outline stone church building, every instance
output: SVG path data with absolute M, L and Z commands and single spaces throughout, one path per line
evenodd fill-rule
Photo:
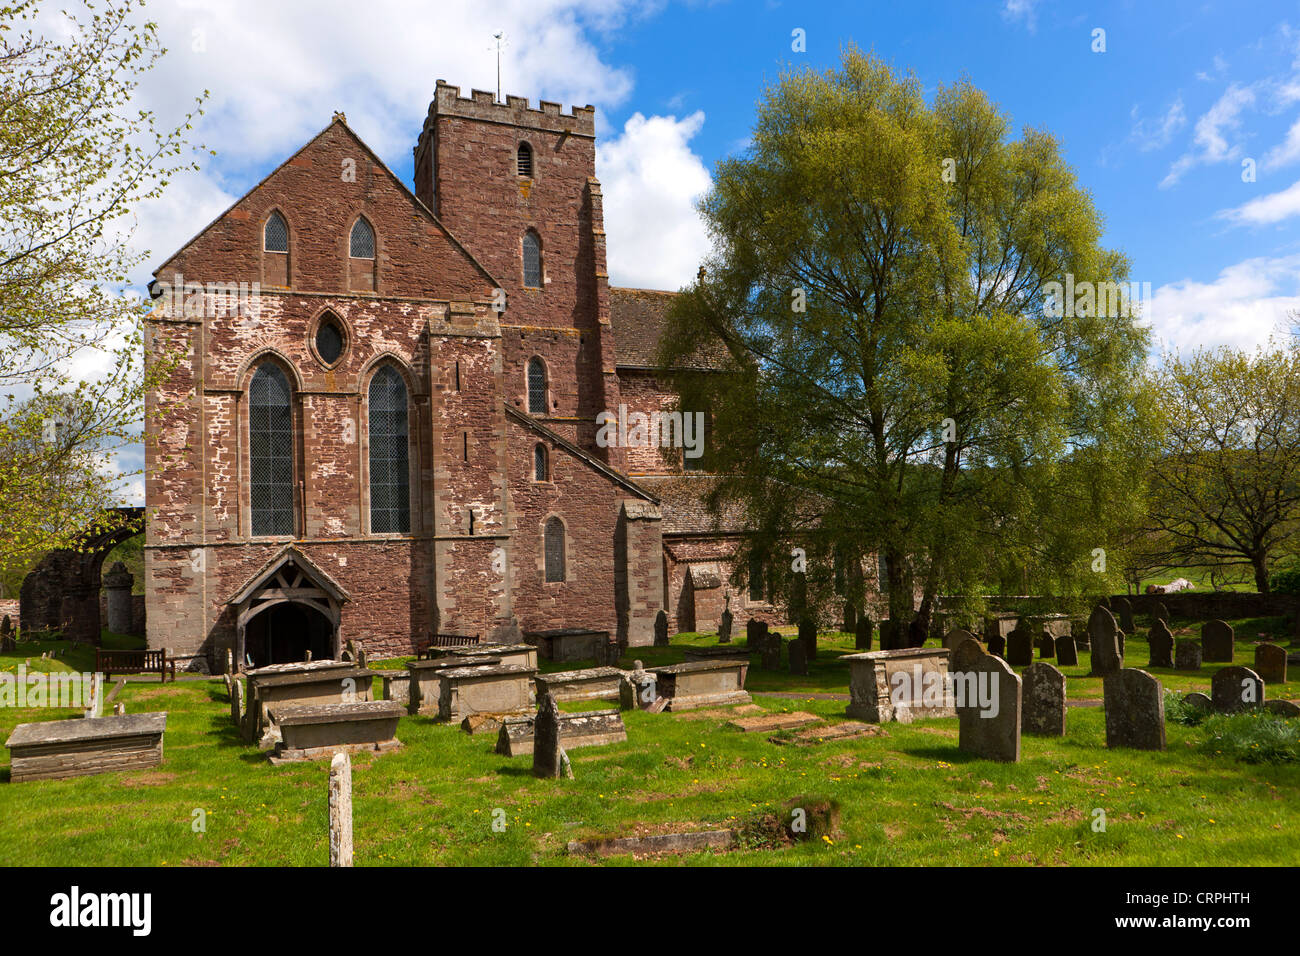
M 404 655 L 435 631 L 511 641 L 533 632 L 573 628 L 607 630 L 626 646 L 652 643 L 655 616 L 663 608 L 672 630 L 714 630 L 727 603 L 739 628 L 748 617 L 779 618 L 759 588 L 736 592 L 727 581 L 739 526 L 713 520 L 699 504 L 711 477 L 678 447 L 601 447 L 597 422 L 602 412 L 663 410 L 675 400 L 670 372 L 655 367 L 655 353 L 672 293 L 610 287 L 600 185 L 595 176 L 595 110 L 471 93 L 440 81 L 414 148 L 414 191 L 399 180 L 339 116 L 157 269 L 146 349 L 167 375 L 146 403 L 146 596 L 149 645 L 221 662 L 227 650 L 255 665 L 336 655 L 352 639 L 374 656 Z

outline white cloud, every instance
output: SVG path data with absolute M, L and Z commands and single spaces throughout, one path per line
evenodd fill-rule
M 1168 173 L 1159 185 L 1163 189 L 1177 183 L 1185 172 L 1197 165 L 1218 163 L 1235 159 L 1240 153 L 1240 146 L 1229 142 L 1228 135 L 1235 132 L 1240 126 L 1240 114 L 1243 109 L 1254 104 L 1256 95 L 1252 87 L 1243 87 L 1234 83 L 1220 97 L 1216 102 L 1196 123 L 1193 141 L 1196 148 L 1186 153 L 1172 164 Z
M 1139 117 L 1138 110 L 1134 105 L 1131 115 L 1134 121 L 1131 137 L 1137 143 L 1139 150 L 1145 152 L 1162 148 L 1170 142 L 1175 133 L 1185 126 L 1187 122 L 1183 100 L 1178 96 L 1163 115 L 1156 120 L 1147 120 Z
M 1002 11 L 1003 18 L 1011 22 L 1018 20 L 1023 20 L 1029 32 L 1033 34 L 1036 30 L 1036 12 L 1037 0 L 1004 0 Z
M 1286 189 L 1253 199 L 1235 208 L 1221 211 L 1217 216 L 1239 225 L 1265 225 L 1274 224 L 1294 216 L 1300 215 L 1300 180 Z
M 695 200 L 711 186 L 711 177 L 700 158 L 690 150 L 689 142 L 703 127 L 704 113 L 698 111 L 686 117 L 632 115 L 620 135 L 597 145 L 597 174 L 602 183 L 611 282 L 616 285 L 675 290 L 690 281 L 710 247 L 706 230 L 694 207 Z
M 1262 166 L 1267 170 L 1273 170 L 1293 163 L 1300 159 L 1300 120 L 1297 120 L 1290 128 L 1284 142 L 1273 148 L 1264 156 Z
M 1300 308 L 1300 254 L 1280 257 L 1257 257 L 1228 266 L 1210 283 L 1187 279 L 1164 285 L 1155 290 L 1147 313 L 1157 346 L 1186 352 L 1199 347 L 1219 347 L 1252 348 L 1263 343 L 1274 333 L 1289 324 L 1288 313 Z

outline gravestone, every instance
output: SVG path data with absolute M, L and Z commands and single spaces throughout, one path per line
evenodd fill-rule
M 1212 701 L 1208 695 L 1198 692 L 1190 692 L 1182 698 L 1183 703 L 1197 710 L 1207 712 L 1213 709 Z
M 1164 602 L 1156 601 L 1153 606 L 1151 614 L 1152 620 L 1161 620 L 1168 624 L 1169 618 L 1169 612 Z
M 657 699 L 655 674 L 644 670 L 642 661 L 636 659 L 633 663 L 633 670 L 625 673 L 620 688 L 620 708 L 625 709 L 649 709 Z
M 719 643 L 726 644 L 731 642 L 731 638 L 733 623 L 733 616 L 731 611 L 728 609 L 723 611 L 719 628 Z
M 898 622 L 891 619 L 886 619 L 879 622 L 880 640 L 880 650 L 893 650 L 901 648 Z
M 765 623 L 751 617 L 746 623 L 746 642 L 752 648 L 761 647 L 763 638 L 767 631 L 767 627 Z
M 230 699 L 231 708 L 230 712 L 232 721 L 237 728 L 241 728 L 243 723 L 245 709 L 244 705 L 245 693 L 244 684 L 236 678 L 232 680 L 232 691 Z
M 1005 658 L 1007 638 L 1000 634 L 990 635 L 987 643 L 988 653 L 1001 658 Z
M 805 646 L 807 661 L 815 660 L 817 656 L 817 629 L 815 623 L 805 618 L 798 624 L 798 638 Z
M 762 649 L 761 665 L 762 670 L 776 671 L 780 670 L 781 662 L 783 639 L 779 633 L 770 631 L 766 633 Z
M 1181 671 L 1200 671 L 1202 664 L 1202 647 L 1200 641 L 1187 637 L 1175 639 L 1175 646 L 1174 669 Z
M 1007 663 L 1013 666 L 1027 666 L 1033 663 L 1033 639 L 1028 627 L 1022 619 L 1007 638 L 1006 659 Z
M 1107 747 L 1112 748 L 1125 748 L 1149 750 L 1165 750 L 1165 734 L 1163 688 L 1158 680 L 1140 669 L 1124 668 L 1104 677 L 1103 686 Z
M 1006 660 L 986 654 L 974 660 L 965 671 L 957 675 L 958 687 L 959 750 L 982 758 L 1007 762 L 1018 762 L 1020 758 L 1022 683 Z M 987 708 L 981 708 L 978 691 L 981 686 L 988 690 Z M 961 689 L 963 680 L 967 689 Z
M 1055 655 L 1055 641 L 1052 635 L 1045 631 L 1037 638 L 1038 651 L 1040 660 L 1049 659 L 1054 659 Z
M 560 726 L 560 713 L 556 701 L 547 695 L 541 702 L 533 726 L 533 773 L 537 776 L 545 778 L 561 778 L 563 771 Z
M 353 863 L 353 831 L 351 761 L 348 753 L 340 752 L 333 755 L 329 775 L 329 850 L 331 867 L 351 867 Z
M 1268 700 L 1264 702 L 1264 709 L 1269 712 L 1285 718 L 1295 718 L 1300 717 L 1300 706 L 1293 701 L 1278 699 L 1276 700 Z
M 874 622 L 870 617 L 863 615 L 858 619 L 855 631 L 855 649 L 861 651 L 868 651 L 872 649 Z
M 1219 670 L 1211 680 L 1211 702 L 1216 711 L 1228 713 L 1251 709 L 1260 706 L 1264 700 L 1264 683 L 1258 674 L 1249 668 L 1238 666 L 1230 666 Z
M 1156 619 L 1153 623 L 1148 636 L 1150 651 L 1150 667 L 1172 668 L 1174 664 L 1173 658 L 1174 638 L 1166 622 L 1161 619 Z
M 808 675 L 807 656 L 807 646 L 802 638 L 791 641 L 788 646 L 788 655 L 789 673 L 793 675 Z
M 1022 729 L 1024 733 L 1040 736 L 1064 736 L 1066 720 L 1066 676 L 1053 665 L 1041 661 L 1033 664 L 1023 672 L 1022 705 Z
M 1278 645 L 1269 643 L 1256 644 L 1254 660 L 1254 669 L 1266 684 L 1281 684 L 1287 682 L 1287 654 L 1285 649 Z
M 949 669 L 951 673 L 967 671 L 986 653 L 979 641 L 971 637 L 958 644 L 955 649 L 951 651 Z
M 1132 604 L 1126 597 L 1116 597 L 1112 602 L 1111 607 L 1112 613 L 1118 615 L 1118 626 L 1127 633 L 1135 632 L 1133 617 Z
M 856 606 L 851 602 L 847 602 L 844 607 L 843 628 L 844 633 L 855 634 L 857 626 L 858 616 Z
M 1095 676 L 1104 676 L 1119 672 L 1123 665 L 1123 657 L 1119 641 L 1119 631 L 1114 618 L 1108 609 L 1099 604 L 1094 609 L 1089 619 L 1088 628 L 1091 653 L 1091 674 Z
M 943 640 L 943 646 L 950 651 L 954 651 L 967 640 L 973 640 L 974 636 L 971 632 L 964 629 L 954 629 L 947 634 Z
M 1059 666 L 1077 666 L 1078 662 L 1077 647 L 1073 635 L 1063 635 L 1055 639 L 1056 657 Z
M 1208 663 L 1218 662 L 1225 663 L 1231 663 L 1233 659 L 1234 647 L 1234 632 L 1232 627 L 1223 620 L 1212 620 L 1203 625 L 1201 631 L 1201 641 L 1203 652 L 1203 662 Z
M 669 646 L 668 632 L 668 619 L 665 611 L 661 609 L 657 613 L 655 617 L 654 628 L 654 646 L 659 647 L 665 647 Z

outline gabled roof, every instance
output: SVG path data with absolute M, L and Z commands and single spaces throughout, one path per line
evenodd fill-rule
M 658 504 L 659 499 L 624 475 L 531 417 L 506 403 L 504 407 L 508 417 L 512 418 L 524 426 L 546 437 L 617 484 L 640 497 Z
M 291 561 L 316 582 L 327 594 L 340 603 L 350 601 L 350 596 L 346 590 L 326 572 L 313 562 L 293 544 L 285 546 L 248 579 L 244 587 L 227 601 L 227 605 L 239 605 L 247 602 L 272 574 Z
M 499 283 L 488 271 L 436 216 L 350 127 L 341 113 L 335 113 L 330 123 L 272 170 L 173 253 L 156 269 L 151 273 L 155 276 L 255 192 L 312 146 L 336 125 L 341 126 L 377 168 L 382 170 L 392 182 L 409 200 L 416 209 L 442 230 L 452 244 L 495 286 L 500 287 Z
M 693 534 L 707 535 L 743 533 L 747 531 L 741 507 L 733 504 L 726 506 L 721 516 L 715 516 L 707 506 L 704 499 L 720 479 L 715 475 L 701 474 L 678 474 L 680 475 L 638 476 L 637 481 L 660 499 L 662 515 L 662 534 L 666 536 Z
M 610 298 L 610 321 L 615 343 L 616 363 L 621 368 L 658 370 L 657 355 L 666 324 L 666 313 L 678 293 L 669 291 L 614 287 L 609 288 Z M 688 362 L 678 364 L 680 368 L 715 370 L 724 367 L 725 352 L 720 345 L 717 354 L 699 350 Z

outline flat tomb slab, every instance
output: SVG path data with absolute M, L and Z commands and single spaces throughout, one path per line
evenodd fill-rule
M 744 645 L 719 645 L 706 647 L 695 647 L 687 646 L 683 650 L 687 662 L 740 658 L 748 660 L 754 650 Z
M 273 764 L 319 759 L 340 751 L 355 752 L 365 751 L 388 752 L 401 746 L 395 737 L 399 719 L 406 711 L 396 700 L 279 707 L 272 711 L 272 718 L 280 730 L 281 739 L 270 759 Z
M 554 661 L 575 661 L 587 659 L 594 659 L 609 639 L 609 631 L 581 629 L 558 629 L 525 633 L 526 640 L 537 647 L 544 658 Z
M 380 672 L 382 687 L 382 699 L 394 701 L 404 705 L 409 703 L 410 673 L 404 670 L 398 671 L 384 671 Z
M 917 718 L 956 717 L 955 702 L 948 677 L 950 652 L 947 648 L 907 648 L 858 653 L 841 657 L 850 665 L 850 703 L 846 709 L 848 716 L 876 723 L 895 721 L 906 724 Z M 897 682 L 896 674 L 905 677 L 901 692 L 894 694 Z
M 561 746 L 566 750 L 587 746 L 594 746 L 625 741 L 627 737 L 620 711 L 615 709 L 560 714 L 559 727 Z M 508 756 L 526 756 L 533 754 L 535 716 L 510 717 L 502 723 L 499 731 L 496 752 Z
M 124 770 L 143 769 L 160 765 L 163 760 L 163 739 L 167 713 L 152 713 L 50 721 L 17 725 L 5 744 L 11 751 L 10 782 L 46 779 L 56 779 Z
M 530 644 L 497 644 L 486 643 L 459 647 L 435 648 L 431 649 L 428 656 L 430 660 L 443 661 L 461 659 L 474 659 L 490 657 L 504 664 L 515 664 L 532 667 L 536 667 L 538 662 L 538 648 Z
M 504 664 L 493 666 L 452 668 L 441 672 L 438 719 L 457 723 L 471 715 L 478 713 L 504 714 L 529 711 L 535 708 L 534 678 L 537 674 L 536 668 Z
M 821 717 L 809 713 L 796 711 L 791 713 L 773 713 L 732 719 L 730 724 L 743 732 L 749 733 L 756 732 L 763 733 L 800 728 L 823 721 Z
M 590 668 L 559 672 L 537 674 L 534 680 L 538 697 L 548 693 L 558 701 L 605 699 L 619 700 L 621 683 L 625 675 L 623 670 L 609 665 Z
M 665 699 L 665 711 L 676 712 L 704 707 L 751 702 L 752 698 L 743 688 L 749 665 L 747 659 L 725 658 L 716 660 L 690 662 L 653 668 L 656 678 L 656 690 L 659 697 Z
M 269 665 L 246 671 L 246 677 L 266 677 L 284 674 L 307 673 L 318 673 L 324 671 L 354 668 L 358 666 L 355 662 L 328 659 L 316 661 Z
M 372 684 L 377 672 L 349 663 L 344 667 L 325 668 L 310 672 L 299 671 L 270 674 L 249 675 L 247 683 L 248 699 L 248 715 L 246 719 L 246 739 L 267 743 L 275 733 L 275 721 L 268 716 L 268 710 L 278 704 L 282 707 L 293 705 L 320 705 L 343 702 L 348 697 L 360 701 L 370 701 L 372 694 Z
M 475 655 L 466 657 L 448 656 L 435 659 L 411 661 L 408 666 L 410 681 L 408 687 L 408 712 L 413 715 L 420 714 L 434 716 L 438 715 L 443 672 L 466 667 L 494 667 L 504 664 L 502 659 L 493 655 Z

